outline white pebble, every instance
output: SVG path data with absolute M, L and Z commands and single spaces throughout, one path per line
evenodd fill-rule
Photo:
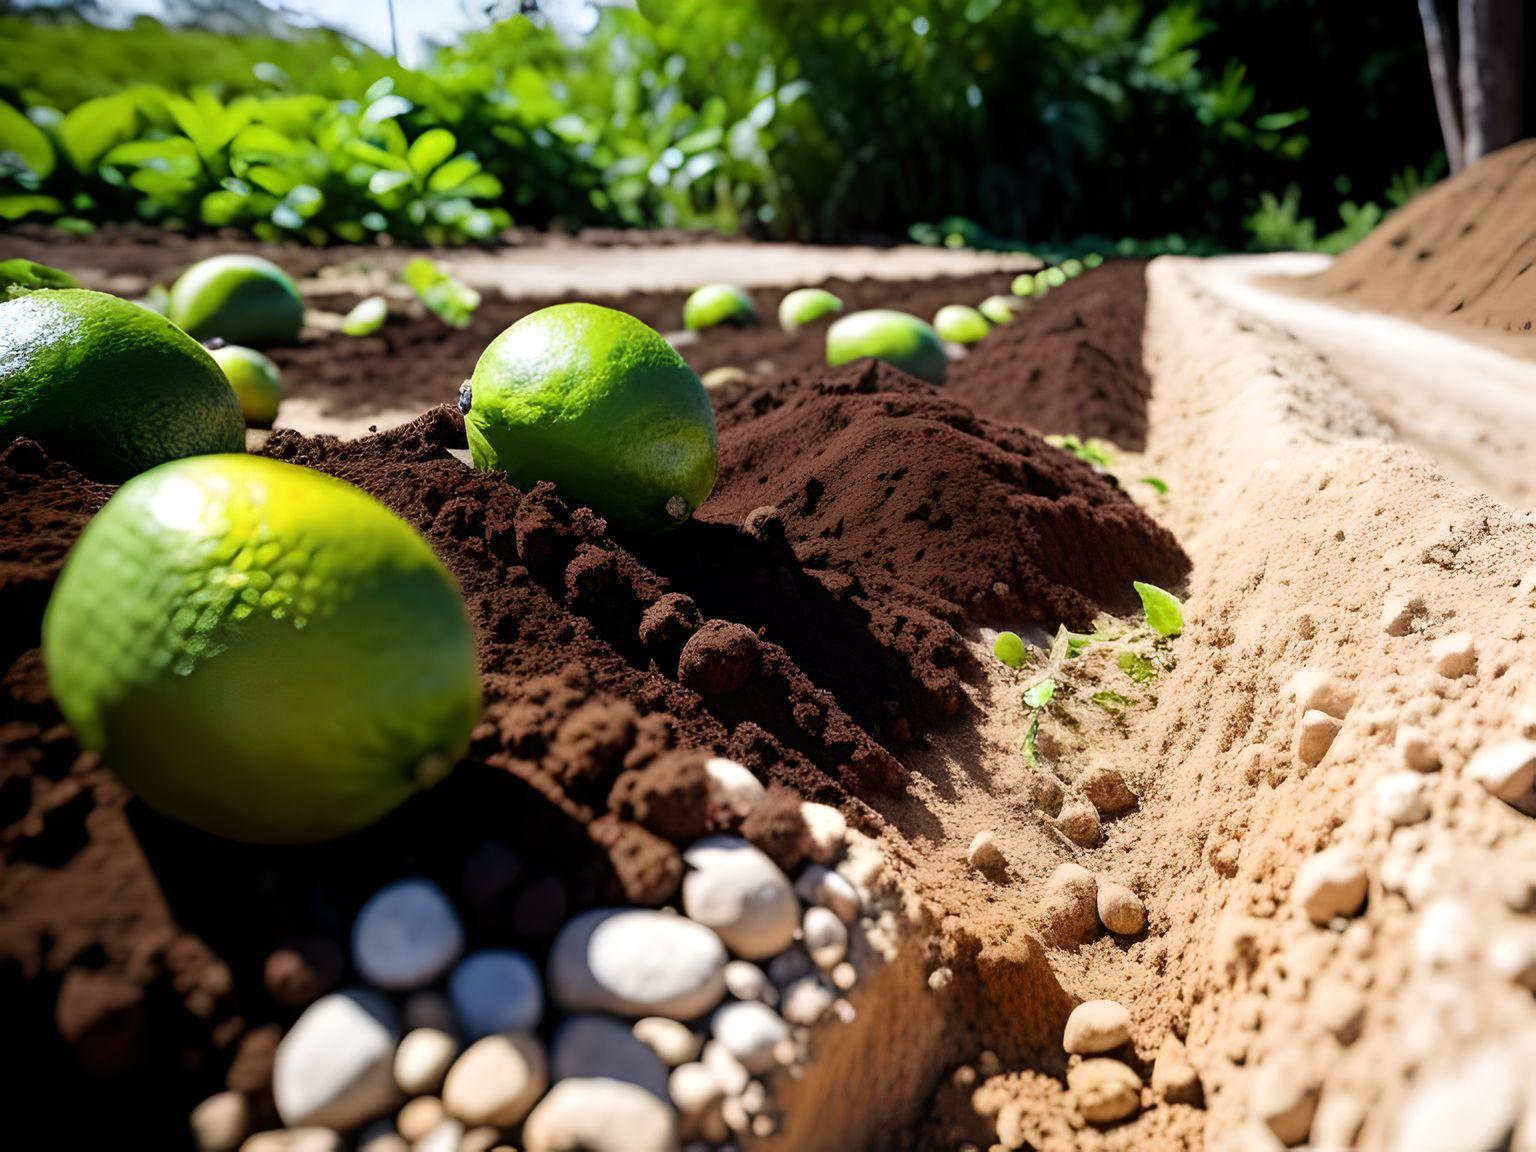
M 719 1040 L 709 1040 L 703 1048 L 702 1062 L 718 1080 L 727 1096 L 739 1094 L 746 1086 L 752 1074 Z
M 724 975 L 726 987 L 732 997 L 742 1000 L 761 1000 L 773 1004 L 776 992 L 763 969 L 749 961 L 732 960 L 725 966 Z
M 1480 748 L 1467 764 L 1467 773 L 1493 795 L 1505 801 L 1516 801 L 1528 795 L 1536 779 L 1536 741 L 1523 739 Z
M 831 976 L 833 984 L 839 991 L 846 992 L 851 990 L 858 982 L 858 971 L 852 963 L 845 961 L 832 968 Z
M 1423 822 L 1430 814 L 1430 781 L 1420 772 L 1404 770 L 1390 773 L 1377 781 L 1373 788 L 1373 800 L 1376 811 L 1394 826 L 1405 826 Z
M 407 1033 L 398 1046 L 394 1059 L 394 1075 L 397 1084 L 406 1095 L 417 1096 L 435 1092 L 441 1088 L 445 1076 L 459 1053 L 459 1045 L 452 1035 L 434 1028 L 417 1028 Z
M 361 908 L 353 927 L 351 944 L 354 966 L 366 981 L 385 990 L 404 991 L 420 988 L 439 979 L 461 955 L 464 944 L 463 929 L 455 909 L 438 886 L 425 878 L 415 877 L 393 883 L 380 890 Z
M 726 954 L 719 937 L 707 928 L 683 917 L 649 910 L 633 909 L 587 912 L 572 919 L 560 931 L 551 950 L 548 968 L 551 995 L 567 1011 L 602 1011 L 630 1017 L 657 1015 L 685 1021 L 700 1017 L 719 1004 L 725 993 Z
M 448 1114 L 472 1127 L 487 1125 L 500 1128 L 515 1125 L 526 1116 L 548 1084 L 548 1067 L 544 1051 L 537 1038 L 526 1034 L 506 1033 L 486 1037 L 471 1045 L 456 1061 L 447 1075 L 443 1090 L 443 1104 Z
M 393 1123 L 387 1119 L 376 1122 L 363 1130 L 358 1139 L 357 1152 L 411 1152 L 409 1143 L 397 1132 Z
M 1292 890 L 1293 897 L 1314 924 L 1325 925 L 1337 917 L 1351 916 L 1358 912 L 1365 901 L 1368 885 L 1366 867 L 1359 854 L 1347 848 L 1336 847 L 1323 850 L 1305 861 L 1298 870 Z
M 1131 1035 L 1131 1021 L 1128 1011 L 1117 1002 L 1101 999 L 1087 1001 L 1078 1005 L 1069 1016 L 1064 1029 L 1063 1046 L 1067 1053 L 1077 1055 L 1095 1055 L 1110 1051 L 1129 1042 Z
M 1418 773 L 1433 773 L 1441 767 L 1439 754 L 1428 734 L 1419 728 L 1408 725 L 1398 727 L 1395 739 L 1394 746 L 1405 767 Z
M 983 830 L 976 833 L 969 845 L 966 854 L 967 861 L 975 869 L 984 873 L 1002 869 L 1006 863 L 1004 856 L 996 841 L 995 835 L 990 830 Z
M 240 1147 L 240 1152 L 342 1152 L 344 1144 L 340 1134 L 328 1128 L 313 1126 L 298 1128 L 259 1132 L 248 1138 Z
M 1298 722 L 1294 745 L 1295 754 L 1302 763 L 1314 766 L 1320 763 L 1331 747 L 1343 724 L 1339 719 L 1320 710 L 1314 709 L 1304 713 Z
M 1248 1105 L 1250 1115 L 1264 1122 L 1279 1141 L 1287 1146 L 1300 1144 L 1307 1139 L 1318 1100 L 1319 1083 L 1317 1073 L 1300 1054 L 1285 1051 L 1262 1064 L 1250 1079 L 1248 1087 Z
M 1105 1058 L 1091 1058 L 1067 1071 L 1068 1086 L 1080 1114 L 1091 1124 L 1108 1124 L 1122 1120 L 1136 1112 L 1140 1105 L 1141 1081 L 1134 1071 L 1120 1062 Z
M 669 1104 L 641 1088 L 619 1081 L 600 1079 L 575 1079 L 558 1082 L 533 1110 L 522 1129 L 522 1146 L 526 1152 L 643 1152 L 677 1152 L 679 1141 L 676 1113 Z
M 1453 680 L 1475 671 L 1478 656 L 1476 644 L 1471 635 L 1464 633 L 1454 633 L 1436 640 L 1431 646 L 1430 651 L 1432 666 L 1439 675 Z
M 801 804 L 801 813 L 809 834 L 811 845 L 809 855 L 811 860 L 822 865 L 830 864 L 842 853 L 847 834 L 847 821 L 840 811 L 827 805 L 808 801 Z
M 691 869 L 683 880 L 682 897 L 683 909 L 690 918 L 713 929 L 733 953 L 745 959 L 761 959 L 777 954 L 791 943 L 799 921 L 799 907 L 791 883 L 768 856 L 742 838 L 712 835 L 686 849 L 682 856 Z
M 388 1000 L 375 990 L 360 988 L 326 995 L 306 1009 L 278 1045 L 274 1059 L 273 1088 L 275 1104 L 284 1124 L 291 1128 L 315 1126 L 343 1130 L 361 1126 L 391 1110 L 400 1098 L 393 1076 L 393 1058 L 398 1038 L 396 1014 Z
M 1390 636 L 1404 636 L 1414 629 L 1414 625 L 1427 615 L 1427 607 L 1421 595 L 1410 590 L 1398 588 L 1390 591 L 1384 601 L 1380 619 L 1383 630 Z
M 820 1022 L 832 1008 L 834 996 L 818 976 L 806 976 L 792 983 L 784 992 L 782 1013 L 786 1020 L 792 1024 L 802 1026 L 811 1026 Z
M 411 1152 L 458 1152 L 465 1133 L 464 1125 L 454 1119 L 445 1119 L 429 1132 L 413 1143 Z
M 1421 914 L 1413 935 L 1413 947 L 1416 960 L 1427 968 L 1446 968 L 1468 964 L 1475 960 L 1482 948 L 1482 927 L 1477 915 L 1467 903 L 1453 897 L 1441 897 L 1430 901 Z
M 440 1099 L 430 1096 L 422 1096 L 408 1102 L 400 1110 L 396 1118 L 396 1128 L 400 1135 L 413 1143 L 422 1138 L 439 1126 L 448 1117 Z
M 813 907 L 806 910 L 802 923 L 803 943 L 813 962 L 822 969 L 829 970 L 842 961 L 847 954 L 848 942 L 848 931 L 842 920 L 829 908 Z
M 775 1067 L 774 1048 L 782 1040 L 789 1037 L 789 1026 L 782 1017 L 762 1003 L 753 1001 L 728 1003 L 716 1011 L 711 1022 L 711 1030 L 715 1039 L 752 1074 L 763 1074 Z
M 672 1070 L 668 1082 L 668 1096 L 682 1115 L 689 1119 L 696 1119 L 723 1098 L 724 1090 L 719 1081 L 708 1067 L 698 1062 L 688 1062 Z
M 765 786 L 744 766 L 728 758 L 710 757 L 705 764 L 709 798 L 712 804 L 722 807 L 741 818 L 745 818 L 766 794 Z
M 250 1126 L 250 1109 L 247 1097 L 241 1092 L 226 1091 L 207 1098 L 193 1109 L 189 1121 L 194 1143 L 200 1152 L 233 1152 L 246 1136 Z
M 852 924 L 858 917 L 860 910 L 860 900 L 857 890 L 845 877 L 820 864 L 811 864 L 804 868 L 795 883 L 795 892 L 805 903 L 831 909 L 845 924 Z
M 669 1069 L 698 1059 L 703 1043 L 703 1037 L 678 1021 L 663 1017 L 646 1017 L 636 1022 L 632 1029 L 633 1035 L 652 1050 Z
M 632 1028 L 611 1017 L 598 1015 L 574 1015 L 564 1020 L 556 1031 L 551 1048 L 551 1074 L 555 1081 L 574 1079 L 609 1079 L 633 1084 L 665 1100 L 667 1095 L 668 1068 L 650 1047 L 635 1037 Z
M 1353 703 L 1353 693 L 1349 685 L 1324 668 L 1308 667 L 1300 670 L 1291 677 L 1286 689 L 1287 695 L 1295 700 L 1299 714 L 1311 710 L 1318 710 L 1340 719 L 1347 715 Z
M 509 949 L 486 949 L 470 954 L 455 967 L 448 981 L 448 995 L 459 1024 L 468 1038 L 476 1039 L 496 1033 L 533 1030 L 543 1015 L 543 990 L 538 970 L 526 956 Z
M 1490 1047 L 1470 1058 L 1460 1058 L 1442 1071 L 1421 1073 L 1399 1116 L 1391 1152 L 1484 1152 L 1505 1147 L 1518 1121 L 1521 1107 L 1520 1076 L 1524 1072 L 1514 1054 Z
M 1132 936 L 1142 931 L 1146 923 L 1146 910 L 1142 901 L 1134 892 L 1124 885 L 1112 880 L 1100 880 L 1097 889 L 1096 903 L 1099 919 L 1107 930 L 1117 935 Z
M 1536 991 L 1536 928 L 1525 925 L 1507 927 L 1500 931 L 1490 943 L 1487 952 L 1487 961 L 1491 969 L 1510 982 L 1522 986 L 1531 991 Z

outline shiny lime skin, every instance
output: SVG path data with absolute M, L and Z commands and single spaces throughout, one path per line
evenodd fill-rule
M 965 305 L 948 305 L 941 308 L 935 316 L 933 327 L 941 339 L 960 344 L 973 344 L 984 338 L 990 330 L 991 325 L 985 316 L 978 310 Z
M 86 528 L 65 563 L 43 619 L 43 653 L 53 696 L 83 745 L 95 751 L 150 808 L 215 834 L 252 843 L 326 840 L 369 824 L 442 775 L 463 753 L 480 708 L 480 682 L 472 628 L 455 582 L 421 537 L 385 507 L 349 484 L 297 466 L 259 457 L 228 455 L 174 461 L 125 483 Z
M 749 295 L 742 288 L 727 284 L 709 284 L 699 288 L 688 297 L 684 307 L 684 324 L 687 329 L 694 330 L 711 327 L 722 323 L 745 324 L 755 323 L 757 317 L 756 308 Z
M 876 309 L 852 313 L 837 320 L 827 332 L 827 358 L 830 365 L 837 366 L 862 357 L 881 359 L 935 385 L 944 383 L 948 362 L 942 343 L 932 327 L 912 315 L 894 310 Z
M 0 436 L 27 436 L 83 471 L 103 480 L 119 481 L 172 459 L 208 453 L 238 452 L 244 449 L 244 423 L 235 394 L 208 352 L 170 322 L 124 299 L 78 288 L 31 292 L 0 304 Z
M 225 345 L 211 351 L 211 355 L 223 371 L 238 400 L 247 426 L 258 428 L 270 428 L 276 417 L 281 397 L 281 377 L 277 366 L 260 352 L 237 345 Z
M 793 332 L 826 316 L 841 313 L 843 306 L 841 299 L 829 291 L 819 288 L 804 288 L 791 291 L 782 300 L 778 310 L 781 327 L 786 331 Z
M 167 316 L 199 341 L 219 338 L 231 343 L 257 347 L 294 343 L 302 326 L 303 305 L 295 283 L 281 268 L 264 258 L 242 254 L 228 254 L 205 259 L 186 270 L 171 289 Z
M 628 314 L 591 304 L 573 303 L 542 309 L 516 322 L 487 347 L 473 373 L 466 425 L 473 464 L 482 469 L 504 471 L 515 484 L 526 489 L 541 480 L 553 481 L 567 498 L 589 506 L 620 527 L 643 531 L 660 531 L 684 522 L 712 491 L 717 468 L 716 424 L 707 392 L 695 374 L 660 334 Z

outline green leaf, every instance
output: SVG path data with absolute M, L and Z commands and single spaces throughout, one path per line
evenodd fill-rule
M 19 165 L 39 179 L 47 178 L 54 170 L 56 159 L 52 144 L 45 133 L 35 125 L 20 111 L 8 104 L 0 101 L 0 164 L 11 166 Z
M 1122 651 L 1117 658 L 1117 666 L 1129 679 L 1138 684 L 1145 684 L 1155 679 L 1158 674 L 1156 666 L 1146 657 L 1132 651 Z
M 475 157 L 466 153 L 455 158 L 443 165 L 431 174 L 427 183 L 428 190 L 435 192 L 452 192 L 481 172 L 481 166 Z
M 1023 701 L 1026 706 L 1035 709 L 1040 709 L 1046 707 L 1054 697 L 1057 685 L 1053 678 L 1047 677 L 1038 682 L 1023 693 Z
M 1054 447 L 1064 450 L 1091 464 L 1101 468 L 1110 468 L 1113 463 L 1111 451 L 1113 446 L 1106 441 L 1091 438 L 1086 442 L 1074 434 L 1054 434 L 1045 436 L 1046 442 Z
M 1153 476 L 1146 476 L 1141 478 L 1141 482 L 1148 485 L 1160 494 L 1166 495 L 1169 490 L 1168 484 L 1160 478 Z
M 453 155 L 458 143 L 453 133 L 443 128 L 432 128 L 422 134 L 408 148 L 406 158 L 412 169 L 420 176 L 426 176 Z
M 33 291 L 71 288 L 78 287 L 77 282 L 66 272 L 29 260 L 17 258 L 0 262 L 0 292 L 7 298 Z
M 380 170 L 373 173 L 368 182 L 368 192 L 375 197 L 385 197 L 398 188 L 412 183 L 412 178 L 409 173 L 387 170 Z
M 1161 636 L 1169 637 L 1178 635 L 1183 627 L 1183 620 L 1179 601 L 1171 594 L 1156 586 L 1136 580 L 1133 585 L 1141 600 L 1147 624 Z
M 376 295 L 366 298 L 353 307 L 345 317 L 342 324 L 343 333 L 350 336 L 362 336 L 374 333 L 384 324 L 388 314 L 387 302 L 384 297 Z
M 403 155 L 398 155 L 376 145 L 363 141 L 353 141 L 349 146 L 349 152 L 356 158 L 377 168 L 410 174 L 411 169 L 409 163 Z
M 1132 705 L 1133 701 L 1126 697 L 1111 690 L 1102 690 L 1090 695 L 1090 701 L 1109 712 L 1117 715 L 1126 708 Z
M 64 211 L 64 205 L 54 197 L 36 194 L 17 194 L 0 196 L 0 219 L 11 221 L 19 220 L 30 214 L 56 215 Z
M 459 328 L 467 327 L 482 298 L 477 291 L 455 280 L 428 258 L 418 256 L 406 265 L 403 276 L 406 283 L 428 309 L 452 326 Z
M 86 101 L 69 112 L 59 126 L 59 134 L 65 153 L 71 164 L 78 172 L 89 173 L 112 147 L 133 138 L 137 131 L 138 115 L 135 101 L 127 95 L 111 95 Z
M 997 659 L 1010 668 L 1019 669 L 1024 665 L 1028 657 L 1028 650 L 1021 637 L 1010 631 L 1004 631 L 999 633 L 994 643 L 993 652 Z

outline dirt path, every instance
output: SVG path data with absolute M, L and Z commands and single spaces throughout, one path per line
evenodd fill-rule
M 1393 317 L 1304 298 L 1284 291 L 1274 278 L 1309 276 L 1328 266 L 1328 258 L 1301 254 L 1227 258 L 1200 263 L 1190 275 L 1217 298 L 1254 313 L 1300 339 L 1326 359 L 1330 367 L 1391 426 L 1399 440 L 1417 446 L 1441 463 L 1449 477 L 1477 487 L 1520 509 L 1536 505 L 1536 363 L 1512 357 L 1485 345 Z

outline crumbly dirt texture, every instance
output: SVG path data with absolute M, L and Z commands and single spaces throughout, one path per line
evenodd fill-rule
M 1308 294 L 1368 308 L 1425 317 L 1456 327 L 1473 327 L 1516 338 L 1503 343 L 1504 349 L 1536 359 L 1536 211 L 1536 141 L 1526 140 L 1502 150 L 1417 197 L 1323 273 L 1297 287 Z

